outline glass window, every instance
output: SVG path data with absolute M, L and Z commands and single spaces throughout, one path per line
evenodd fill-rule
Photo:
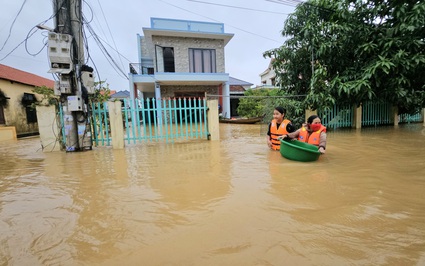
M 216 73 L 216 54 L 214 49 L 189 49 L 189 64 L 190 72 L 195 73 Z

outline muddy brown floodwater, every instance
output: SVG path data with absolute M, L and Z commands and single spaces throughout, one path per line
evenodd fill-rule
M 425 129 L 421 123 L 396 127 L 367 128 L 360 130 L 339 130 L 328 133 L 327 153 L 316 162 L 308 163 L 289 161 L 277 152 L 267 149 L 264 125 L 232 125 L 220 124 L 221 141 L 196 140 L 183 143 L 145 143 L 126 147 L 122 150 L 101 147 L 81 153 L 43 153 L 38 138 L 22 139 L 16 142 L 0 142 L 0 265 L 245 265 L 425 265 Z

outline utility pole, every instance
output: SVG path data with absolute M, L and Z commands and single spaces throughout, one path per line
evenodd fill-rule
M 88 109 L 88 93 L 94 93 L 94 81 L 93 76 L 90 71 L 90 67 L 84 66 L 84 71 L 82 71 L 84 63 L 84 52 L 82 28 L 82 9 L 81 0 L 53 0 L 53 6 L 55 17 L 55 30 L 49 32 L 49 53 L 51 68 L 49 72 L 58 74 L 59 79 L 55 85 L 55 94 L 60 96 L 60 103 L 62 106 L 64 122 L 64 127 L 66 139 L 66 151 L 69 152 L 79 151 L 88 148 L 92 148 L 90 127 Z

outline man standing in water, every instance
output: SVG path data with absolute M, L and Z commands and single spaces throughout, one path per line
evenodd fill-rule
M 287 119 L 285 119 L 286 111 L 283 107 L 277 107 L 274 109 L 273 116 L 273 120 L 270 122 L 267 134 L 267 143 L 270 148 L 274 150 L 280 150 L 280 141 L 279 137 L 285 135 L 294 131 L 294 127 L 292 125 L 291 121 Z

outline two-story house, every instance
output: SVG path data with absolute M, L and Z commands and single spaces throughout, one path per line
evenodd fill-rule
M 267 69 L 260 74 L 261 83 L 261 87 L 268 88 L 272 88 L 276 86 L 276 74 L 272 64 L 275 59 L 271 59 Z
M 225 72 L 225 47 L 235 34 L 224 33 L 224 24 L 216 23 L 158 18 L 151 18 L 151 27 L 143 29 L 143 35 L 137 35 L 139 63 L 130 65 L 129 81 L 130 85 L 130 97 L 142 99 L 153 98 L 158 99 L 172 97 L 204 97 L 207 95 L 220 95 L 219 100 L 223 113 L 230 117 L 230 93 L 229 74 Z

